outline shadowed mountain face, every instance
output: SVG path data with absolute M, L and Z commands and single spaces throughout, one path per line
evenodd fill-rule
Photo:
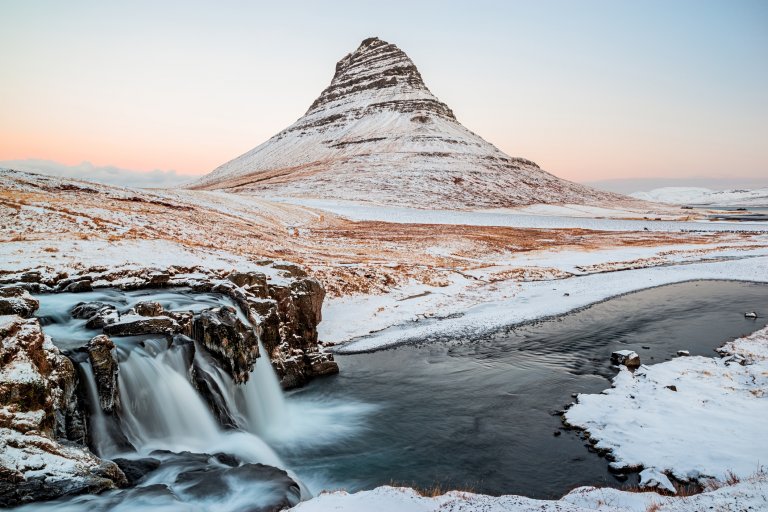
M 449 107 L 437 99 L 426 86 L 416 66 L 406 54 L 396 46 L 376 38 L 363 40 L 359 48 L 339 61 L 332 81 L 299 120 L 261 145 L 221 166 L 191 185 L 191 188 L 257 192 L 263 195 L 370 201 L 384 204 L 436 208 L 459 208 L 505 207 L 537 203 L 571 203 L 594 204 L 627 200 L 621 196 L 599 191 L 560 179 L 542 170 L 530 160 L 510 157 L 460 124 Z

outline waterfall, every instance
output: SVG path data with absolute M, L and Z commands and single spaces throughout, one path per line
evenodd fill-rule
M 138 347 L 131 351 L 126 360 L 120 364 L 119 383 L 122 407 L 121 416 L 125 434 L 134 445 L 141 448 L 170 449 L 176 451 L 197 439 L 211 439 L 219 435 L 219 429 L 207 406 L 191 384 L 187 376 L 179 373 L 178 369 L 183 367 L 183 353 L 179 349 L 171 348 L 154 356 L 142 348 Z
M 259 352 L 261 356 L 257 362 L 249 380 L 246 385 L 238 390 L 242 395 L 245 406 L 245 413 L 249 430 L 264 436 L 268 436 L 286 426 L 288 418 L 284 396 L 275 371 L 260 340 L 259 342 Z

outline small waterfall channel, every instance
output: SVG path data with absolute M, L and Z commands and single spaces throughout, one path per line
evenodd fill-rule
M 260 356 L 246 384 L 236 384 L 203 347 L 190 339 L 180 343 L 160 335 L 112 337 L 119 368 L 118 381 L 120 405 L 116 414 L 105 413 L 100 405 L 98 387 L 91 363 L 80 348 L 100 332 L 85 327 L 85 322 L 72 318 L 68 313 L 77 302 L 98 301 L 115 305 L 120 310 L 127 311 L 137 302 L 151 300 L 160 302 L 166 310 L 193 311 L 224 305 L 234 306 L 241 321 L 249 322 L 227 297 L 211 294 L 195 294 L 188 291 L 126 292 L 109 291 L 41 296 L 40 316 L 46 331 L 60 348 L 75 353 L 79 350 L 78 369 L 88 414 L 88 438 L 91 449 L 102 458 L 130 460 L 138 466 L 149 464 L 153 468 L 135 488 L 96 496 L 83 496 L 49 504 L 56 510 L 82 510 L 85 504 L 97 510 L 133 510 L 133 504 L 142 504 L 136 508 L 174 506 L 173 510 L 206 510 L 215 505 L 216 510 L 262 510 L 279 503 L 291 505 L 312 495 L 299 476 L 291 472 L 273 446 L 294 449 L 307 444 L 328 443 L 330 439 L 314 436 L 305 415 L 328 405 L 331 415 L 318 415 L 320 422 L 344 420 L 332 413 L 334 404 L 287 404 L 276 374 L 260 341 Z M 206 383 L 208 396 L 204 396 L 196 382 L 201 379 Z M 43 510 L 50 505 L 36 504 L 35 510 Z

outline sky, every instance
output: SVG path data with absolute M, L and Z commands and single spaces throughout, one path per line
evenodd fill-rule
M 447 1 L 280 1 L 92 1 L 0 0 L 0 164 L 126 184 L 165 185 L 205 173 L 261 143 L 299 118 L 331 80 L 336 62 L 372 35 L 396 44 L 413 59 L 432 92 L 450 106 L 463 124 L 510 155 L 528 158 L 560 177 L 581 182 L 628 180 L 700 180 L 768 183 L 768 2 L 761 0 L 690 0 L 632 2 L 616 0 Z

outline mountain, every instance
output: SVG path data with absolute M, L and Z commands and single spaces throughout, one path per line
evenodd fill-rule
M 631 196 L 641 200 L 672 204 L 681 204 L 732 207 L 768 207 L 768 188 L 755 189 L 749 190 L 739 189 L 718 191 L 700 187 L 664 187 L 644 192 L 634 192 Z
M 192 184 L 189 188 L 257 192 L 263 195 L 370 201 L 383 204 L 440 208 L 481 208 L 506 207 L 537 203 L 568 203 L 595 204 L 630 199 L 612 193 L 599 191 L 557 178 L 529 160 L 509 156 L 463 126 L 449 107 L 431 93 L 411 59 L 395 45 L 376 38 L 368 38 L 355 51 L 338 62 L 331 83 L 295 123 L 252 150 L 224 164 Z

